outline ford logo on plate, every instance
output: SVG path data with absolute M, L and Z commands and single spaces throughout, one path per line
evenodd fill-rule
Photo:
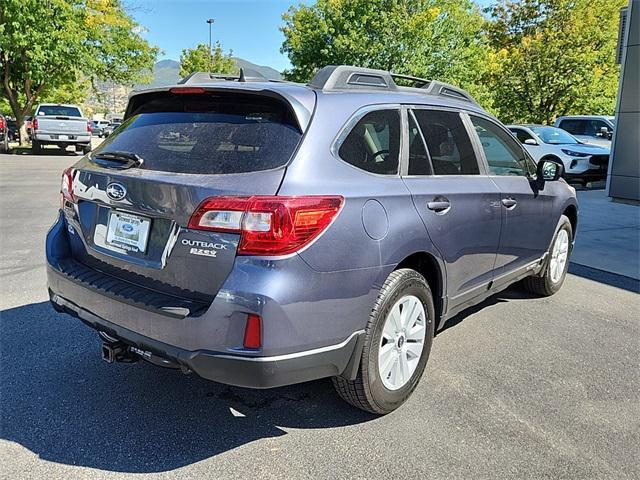
M 122 225 L 122 230 L 123 230 L 128 233 L 133 231 L 133 226 L 129 224 L 126 224 Z
M 106 190 L 107 195 L 110 199 L 115 200 L 122 200 L 126 196 L 127 190 L 122 184 L 113 182 L 108 184 Z

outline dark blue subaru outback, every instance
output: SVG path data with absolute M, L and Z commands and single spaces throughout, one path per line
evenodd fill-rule
M 262 389 L 332 376 L 337 392 L 352 405 L 376 413 L 388 413 L 402 404 L 415 389 L 423 373 L 435 332 L 453 315 L 518 281 L 537 295 L 553 295 L 564 282 L 576 230 L 577 206 L 574 190 L 561 179 L 562 166 L 551 161 L 535 164 L 507 129 L 487 113 L 464 91 L 443 83 L 348 66 L 324 67 L 308 85 L 267 81 L 244 71 L 236 78 L 196 73 L 178 85 L 135 92 L 130 98 L 123 124 L 102 145 L 63 173 L 60 212 L 46 239 L 50 298 L 56 310 L 75 316 L 100 333 L 103 358 L 109 362 L 144 360 L 231 385 Z

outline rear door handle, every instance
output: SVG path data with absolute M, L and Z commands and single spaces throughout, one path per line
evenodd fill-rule
M 438 213 L 443 213 L 451 207 L 451 205 L 448 199 L 441 197 L 436 197 L 433 201 L 427 202 L 427 208 Z
M 501 199 L 501 202 L 505 207 L 509 209 L 513 208 L 517 205 L 517 201 L 514 199 L 509 197 Z

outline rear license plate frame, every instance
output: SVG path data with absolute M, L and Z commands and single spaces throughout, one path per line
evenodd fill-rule
M 105 246 L 115 251 L 120 251 L 124 250 L 139 253 L 145 253 L 147 249 L 151 225 L 151 219 L 143 216 L 117 210 L 110 210 L 107 221 L 107 233 L 105 239 Z M 132 229 L 127 230 L 126 224 Z

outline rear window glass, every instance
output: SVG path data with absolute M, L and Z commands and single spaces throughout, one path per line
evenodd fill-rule
M 49 106 L 41 106 L 38 111 L 37 115 L 40 116 L 46 115 L 49 116 L 57 116 L 78 117 L 82 116 L 79 109 L 77 107 L 56 105 L 51 105 Z
M 172 95 L 165 94 L 143 104 L 92 154 L 97 157 L 100 152 L 124 152 L 136 154 L 144 160 L 139 168 L 169 172 L 203 174 L 219 174 L 240 173 L 267 170 L 285 165 L 297 147 L 301 135 L 287 106 L 277 101 L 263 97 L 227 94 Z

